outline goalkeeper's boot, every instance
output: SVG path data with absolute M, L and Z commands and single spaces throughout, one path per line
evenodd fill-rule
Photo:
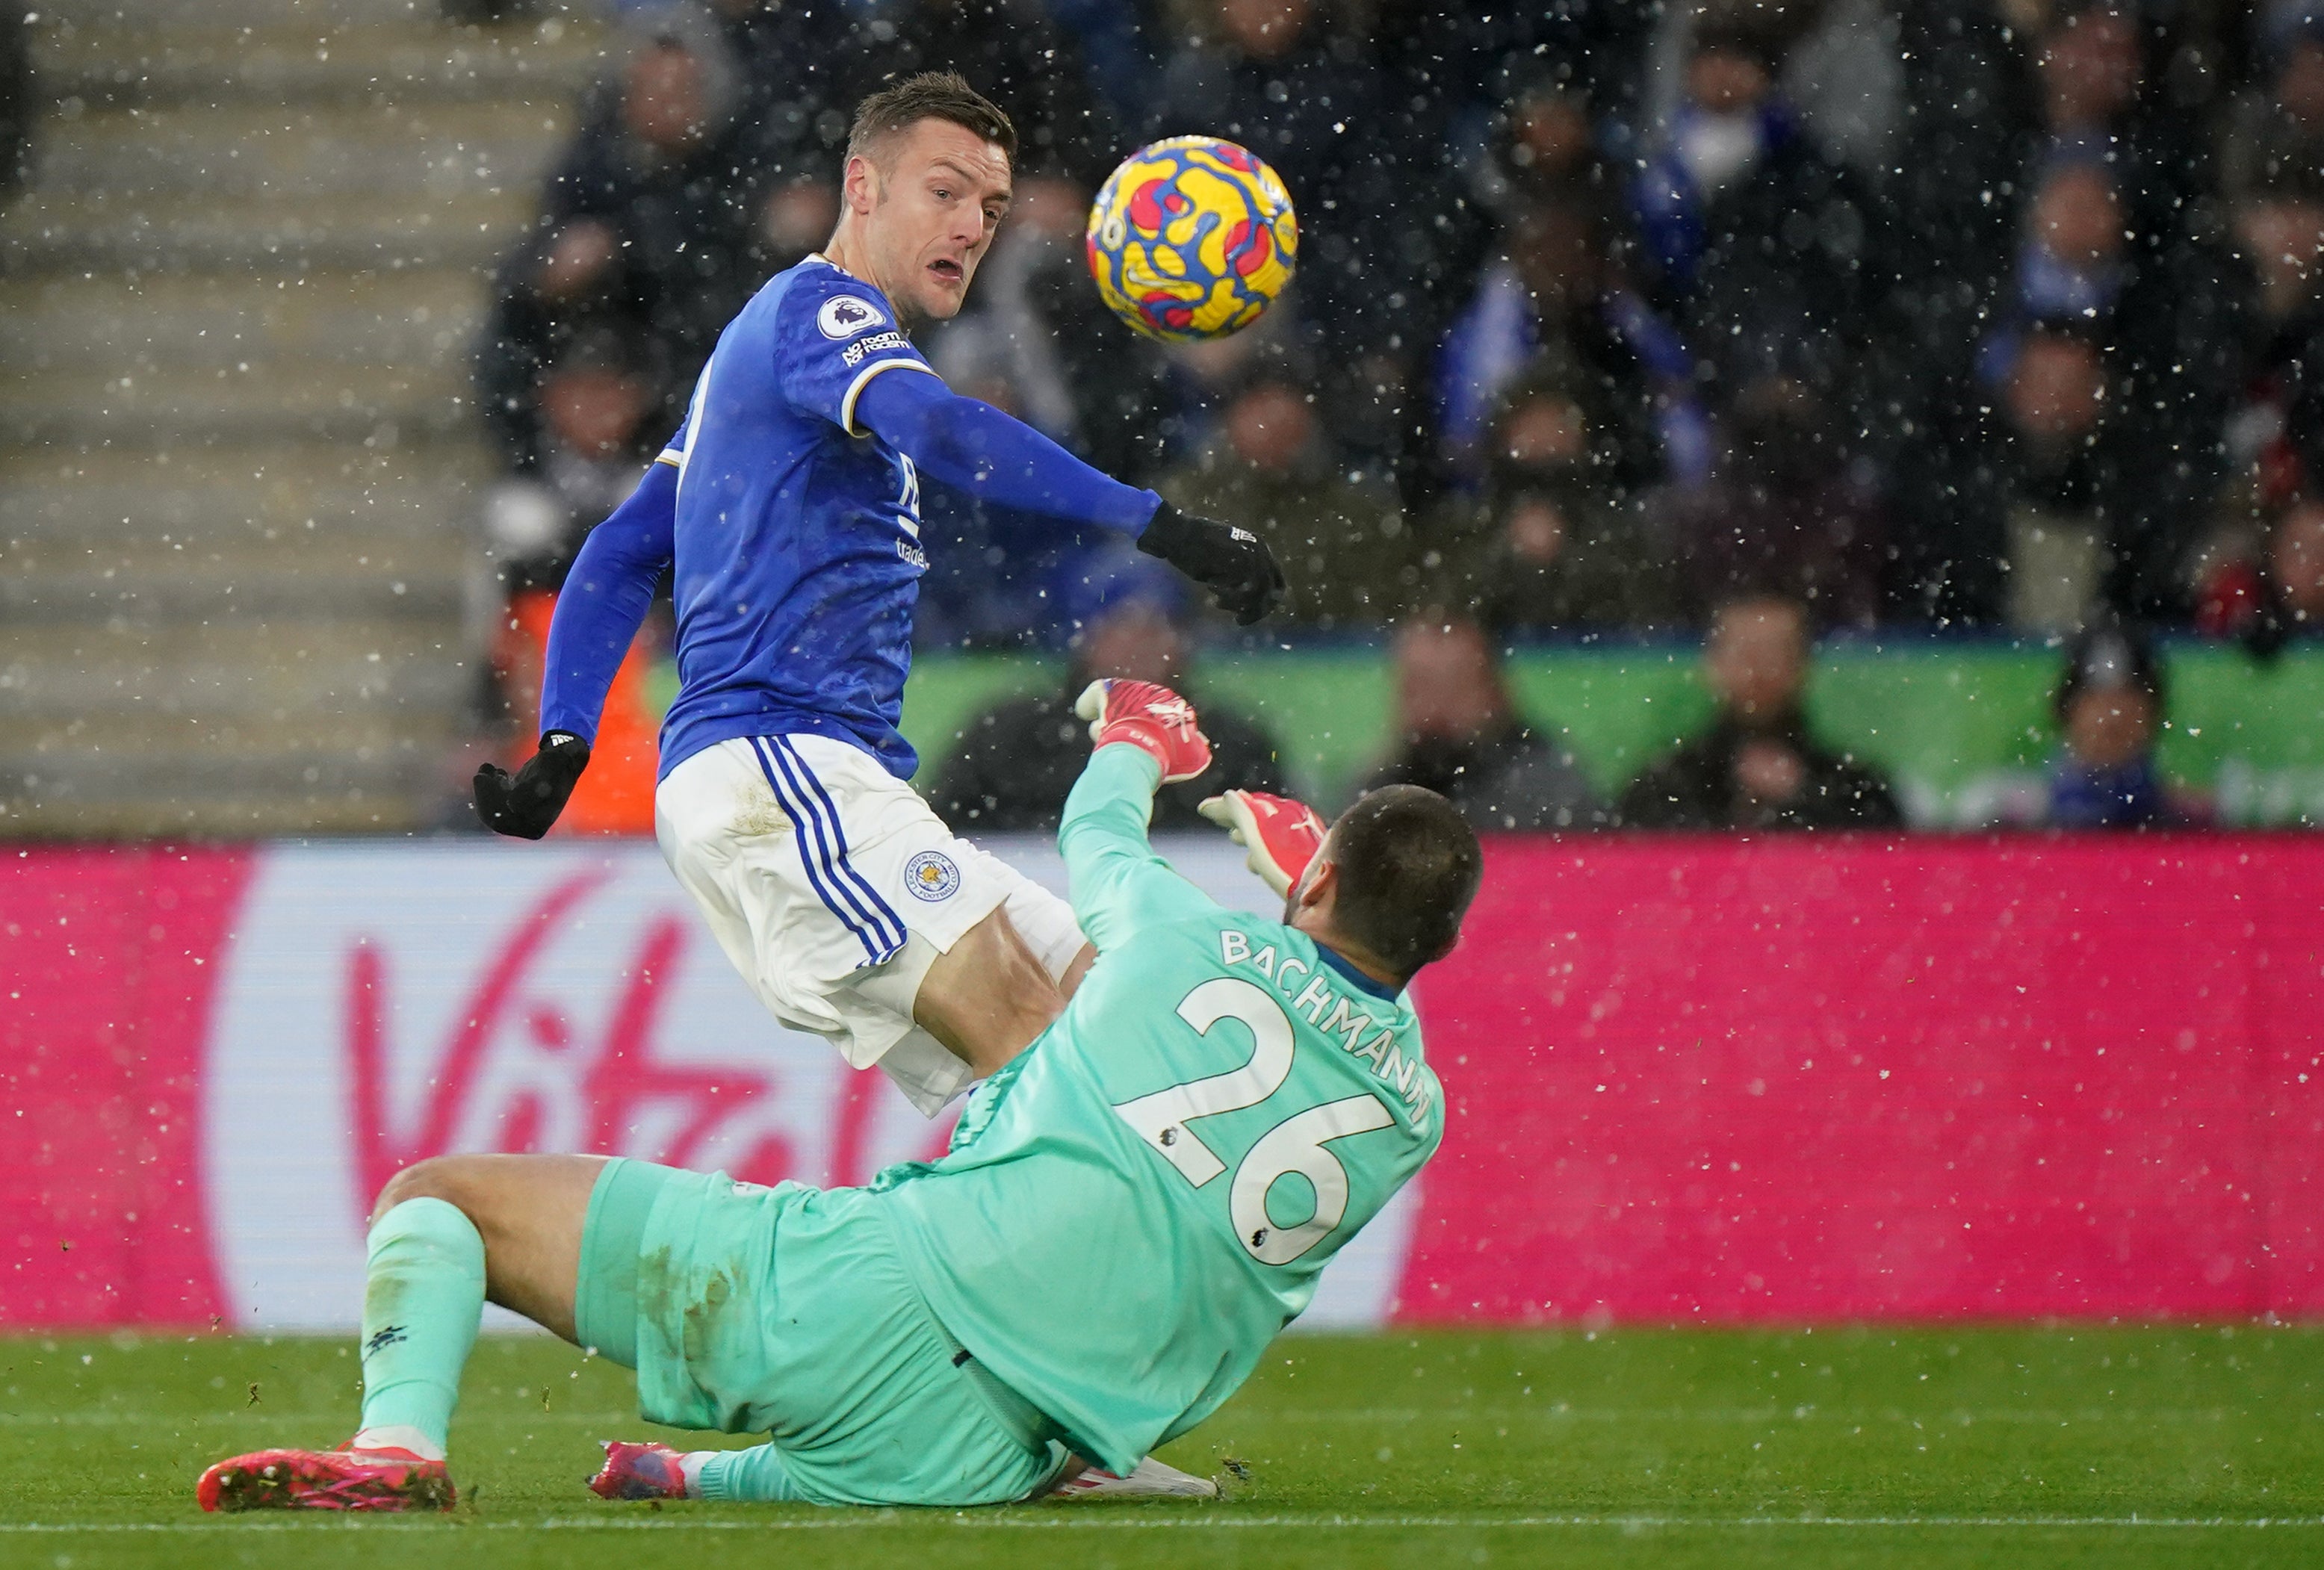
M 678 1500 L 688 1497 L 680 1452 L 661 1444 L 601 1441 L 605 1452 L 605 1463 L 586 1485 L 601 1498 L 618 1501 Z
M 1061 1498 L 1106 1498 L 1157 1497 L 1216 1499 L 1220 1492 L 1215 1482 L 1180 1471 L 1150 1456 L 1142 1459 L 1129 1475 L 1119 1474 L 1093 1466 L 1066 1479 L 1053 1489 L 1054 1496 Z
M 456 1495 L 445 1462 L 396 1448 L 357 1450 L 345 1446 L 331 1450 L 272 1449 L 239 1455 L 214 1464 L 203 1474 L 197 1485 L 198 1502 L 205 1511 L 235 1511 L 267 1509 L 396 1512 L 422 1510 L 452 1510 Z

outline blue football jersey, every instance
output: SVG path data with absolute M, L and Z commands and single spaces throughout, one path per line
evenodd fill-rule
M 679 693 L 666 716 L 660 744 L 661 774 L 701 749 L 730 738 L 804 731 L 863 746 L 900 778 L 912 775 L 918 757 L 898 730 L 919 580 L 927 565 L 920 542 L 918 477 L 906 454 L 853 424 L 857 400 L 872 379 L 887 372 L 935 373 L 898 327 L 894 310 L 878 289 L 816 255 L 770 280 L 724 329 L 700 375 L 681 427 L 659 459 L 679 470 L 673 528 Z

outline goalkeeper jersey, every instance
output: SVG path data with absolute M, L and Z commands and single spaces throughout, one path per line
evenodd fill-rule
M 944 1159 L 891 1168 L 873 1182 L 908 1267 L 936 1317 L 991 1373 L 1061 1425 L 1076 1451 L 1118 1472 L 1208 1416 L 1246 1380 L 1271 1339 L 1309 1304 L 1320 1270 L 1426 1161 L 1441 1139 L 1443 1097 L 1409 1005 L 1292 928 L 1213 903 L 1151 851 L 1146 831 L 1159 767 L 1135 746 L 1100 748 L 1067 801 L 1060 836 L 1077 917 L 1100 955 L 1062 1017 L 974 1097 Z

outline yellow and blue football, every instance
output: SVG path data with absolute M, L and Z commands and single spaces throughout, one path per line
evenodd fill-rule
M 1204 136 L 1183 136 L 1155 142 L 1124 160 L 1101 188 L 1089 216 L 1086 241 L 1089 265 L 1104 303 L 1128 325 L 1150 339 L 1184 343 L 1225 336 L 1254 322 L 1291 280 L 1298 234 L 1292 199 L 1281 179 L 1263 161 L 1238 144 Z

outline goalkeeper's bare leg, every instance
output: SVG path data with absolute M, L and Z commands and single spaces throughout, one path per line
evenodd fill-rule
M 328 1450 L 271 1450 L 234 1457 L 208 1468 L 197 1486 L 203 1510 L 310 1509 L 385 1512 L 452 1508 L 456 1495 L 446 1464 L 449 1422 L 484 1301 L 499 1303 L 573 1342 L 582 1235 L 590 1199 L 606 1159 L 594 1155 L 476 1155 L 432 1158 L 399 1172 L 382 1190 L 372 1217 L 361 1349 L 364 1392 L 358 1429 L 349 1441 Z
M 203 1510 L 293 1509 L 389 1512 L 453 1508 L 456 1495 L 447 1465 L 449 1424 L 484 1303 L 491 1300 L 578 1345 L 583 1241 L 605 1158 L 584 1155 L 469 1154 L 430 1158 L 398 1173 L 383 1189 L 374 1209 L 361 1346 L 364 1394 L 355 1437 L 327 1450 L 278 1449 L 237 1455 L 207 1469 L 197 1486 Z M 592 1485 L 608 1497 L 683 1497 L 692 1461 L 661 1446 L 609 1446 L 605 1467 Z M 1057 1492 L 1076 1494 L 1214 1492 L 1209 1483 L 1149 1461 L 1119 1481 L 1074 1460 L 1067 1463 Z

